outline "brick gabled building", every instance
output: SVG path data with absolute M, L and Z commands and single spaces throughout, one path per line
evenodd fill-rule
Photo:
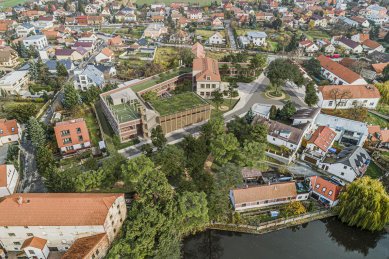
M 71 154 L 83 149 L 89 148 L 91 145 L 90 138 L 86 124 L 83 118 L 79 119 L 60 122 L 57 123 L 54 128 L 56 140 L 57 140 L 58 147 L 63 155 Z

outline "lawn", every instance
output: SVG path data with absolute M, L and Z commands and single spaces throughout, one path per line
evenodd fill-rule
M 171 47 L 158 47 L 155 55 L 154 62 L 155 63 L 160 65 L 165 69 L 169 69 L 167 68 L 171 67 L 171 64 L 177 64 L 178 66 L 178 58 L 179 60 L 177 48 Z
M 139 39 L 142 36 L 145 29 L 145 27 L 143 26 L 136 26 L 138 27 L 128 28 L 119 28 L 121 29 L 113 28 L 102 28 L 100 31 L 104 33 L 112 34 L 113 33 L 121 35 L 124 35 L 135 39 Z
M 3 0 L 0 4 L 1 7 L 4 8 L 16 6 L 22 4 L 23 4 L 28 1 L 26 0 Z
M 228 112 L 229 110 L 233 109 L 239 100 L 240 99 L 234 99 L 226 98 L 222 101 L 224 102 L 218 106 L 220 107 L 225 106 L 229 108 L 227 110 L 223 110 L 222 113 Z M 212 100 L 208 100 L 208 101 L 211 105 L 215 107 L 215 112 L 216 110 L 216 105 Z
M 367 170 L 365 173 L 366 176 L 370 176 L 371 178 L 376 179 L 382 176 L 383 174 L 382 170 L 372 161 L 371 162 Z
M 368 117 L 366 122 L 373 125 L 378 125 L 382 128 L 386 128 L 389 127 L 389 122 L 386 120 L 376 115 L 370 113 L 369 112 Z
M 195 35 L 198 35 L 203 37 L 204 38 L 208 38 L 215 34 L 216 32 L 217 31 L 209 30 L 198 29 L 195 31 Z M 219 31 L 220 34 L 224 37 L 225 37 L 225 32 L 223 31 Z
M 144 82 L 140 84 L 138 84 L 130 88 L 135 92 L 138 92 L 153 86 L 157 84 L 165 81 L 172 78 L 184 73 L 188 73 L 191 69 L 187 68 L 177 68 L 168 72 L 165 72 L 155 76 L 153 76 L 153 78 Z
M 324 31 L 318 30 L 311 30 L 307 31 L 303 31 L 303 32 L 308 38 L 308 39 L 312 40 L 321 39 L 329 39 L 331 38 L 329 34 Z
M 174 0 L 158 0 L 160 1 L 152 0 L 135 0 L 136 4 L 140 5 L 145 4 L 151 5 L 152 4 L 159 3 L 163 3 L 167 5 L 168 5 L 170 4 L 178 1 Z M 202 6 L 208 6 L 213 1 L 209 0 L 181 0 L 178 2 L 187 3 L 198 4 Z
M 43 102 L 18 102 L 10 100 L 3 100 L 1 101 L 0 102 L 0 118 L 7 118 L 9 114 L 6 112 L 11 110 L 17 106 L 22 105 L 29 104 L 33 103 L 36 107 L 36 111 L 38 111 L 43 107 L 45 103 Z
M 174 95 L 168 98 L 160 98 L 156 100 L 150 101 L 153 107 L 159 112 L 161 116 L 163 116 L 175 113 L 182 111 L 199 106 L 206 104 L 207 104 L 207 102 L 199 97 L 195 94 L 191 92 L 185 92 L 187 93 L 183 93 L 175 95 Z

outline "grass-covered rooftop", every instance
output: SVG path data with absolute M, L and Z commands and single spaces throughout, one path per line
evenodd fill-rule
M 161 116 L 169 115 L 175 113 L 207 104 L 207 102 L 192 92 L 183 93 L 164 98 L 159 98 L 155 100 L 150 101 L 155 110 L 159 112 Z

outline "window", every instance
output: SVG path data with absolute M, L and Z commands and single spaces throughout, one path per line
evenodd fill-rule
M 341 172 L 341 175 L 344 176 L 344 172 Z
M 333 191 L 331 189 L 328 194 L 330 197 L 332 195 Z
M 28 253 L 34 255 L 35 254 L 34 250 L 28 250 Z
M 28 229 L 29 227 L 28 226 L 24 226 L 24 228 Z
M 273 141 L 275 141 L 275 138 L 273 138 Z
M 326 191 L 326 187 L 323 187 L 322 190 L 322 192 L 325 192 Z
M 72 142 L 71 138 L 67 138 L 63 139 L 63 144 L 67 144 Z
M 19 242 L 13 242 L 14 245 L 21 245 L 21 243 Z
M 33 233 L 27 233 L 27 236 L 33 236 Z
M 12 236 L 16 236 L 15 233 L 9 233 L 7 234 L 11 237 Z
M 81 143 L 83 140 L 83 136 L 78 136 L 78 139 Z
M 78 135 L 79 134 L 81 133 L 81 128 L 77 128 L 76 130 Z
M 347 169 L 347 166 L 345 164 L 344 169 Z
M 99 250 L 97 248 L 96 252 L 97 256 L 99 254 Z
M 320 186 L 320 184 L 317 184 L 316 187 L 317 190 Z
M 329 101 L 328 106 L 332 106 L 333 105 L 333 101 Z
M 70 131 L 68 130 L 64 130 L 62 131 L 61 132 L 61 136 L 63 136 L 70 135 Z

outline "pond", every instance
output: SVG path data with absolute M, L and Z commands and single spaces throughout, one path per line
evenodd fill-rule
M 336 218 L 331 218 L 312 222 L 298 226 L 269 233 L 261 235 L 248 234 L 224 231 L 209 230 L 189 237 L 184 240 L 184 244 L 183 251 L 185 259 L 206 258 L 214 259 L 219 258 L 240 258 L 244 259 L 257 258 L 263 259 L 290 258 L 296 258 L 300 259 L 311 258 L 319 259 L 338 258 L 351 259 L 364 258 L 385 259 L 389 258 L 389 234 L 385 232 L 373 233 L 349 227 L 343 224 Z

